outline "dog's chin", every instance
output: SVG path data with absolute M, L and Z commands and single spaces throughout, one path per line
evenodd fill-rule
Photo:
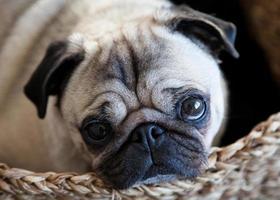
M 134 184 L 135 186 L 143 184 L 153 184 L 169 181 L 177 180 L 177 179 L 181 177 L 179 177 L 176 175 L 156 175 L 158 176 L 148 178 L 145 180 L 140 181 Z
M 130 173 L 124 172 L 122 174 L 114 175 L 108 175 L 103 174 L 103 177 L 105 181 L 106 182 L 114 188 L 119 189 L 126 189 L 130 187 L 139 185 L 144 184 L 154 184 L 168 181 L 172 181 L 176 179 L 192 179 L 200 175 L 201 171 L 202 168 L 199 166 L 195 168 L 190 168 L 189 166 L 181 167 L 177 169 L 172 168 L 174 167 L 167 168 L 169 167 L 164 167 L 164 171 L 160 166 L 151 165 L 147 170 L 144 170 L 140 168 L 135 168 L 135 167 L 128 169 Z
M 182 174 L 182 172 L 178 172 L 177 174 L 160 174 L 155 170 L 148 170 L 148 171 L 142 179 L 142 180 L 136 182 L 133 186 L 137 186 L 143 184 L 156 184 L 169 181 L 174 181 L 180 179 L 191 179 L 197 176 L 201 173 L 202 170 L 200 169 L 193 169 L 191 173 L 187 174 Z M 155 171 L 154 172 L 152 176 L 151 171 Z M 153 167 L 151 168 L 155 168 L 157 167 Z M 184 171 L 183 169 L 182 171 Z
M 148 184 L 157 183 L 165 181 L 168 181 L 180 178 L 184 178 L 191 179 L 199 175 L 207 162 L 207 156 L 204 150 L 204 145 L 195 140 L 186 140 L 183 146 L 173 139 L 166 137 L 162 141 L 155 149 L 150 149 L 140 144 L 126 144 L 122 149 L 105 161 L 103 162 L 98 171 L 102 179 L 116 189 L 125 189 L 135 185 L 138 185 L 143 183 Z

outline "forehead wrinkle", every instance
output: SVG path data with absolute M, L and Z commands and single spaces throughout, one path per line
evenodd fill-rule
M 107 79 L 117 78 L 118 79 L 129 89 L 133 92 L 134 85 L 137 85 L 138 73 L 138 68 L 139 62 L 140 60 L 136 54 L 135 47 L 126 39 L 124 34 L 121 31 L 120 34 L 116 34 L 117 38 L 113 38 L 110 42 L 113 44 L 111 45 L 110 46 L 109 55 L 105 64 L 99 64 L 101 65 L 101 69 L 105 69 L 103 73 L 104 73 L 104 78 Z
M 116 56 L 117 62 L 118 62 L 122 65 L 120 70 L 121 70 L 123 76 L 122 76 L 124 84 L 125 85 L 126 85 L 128 89 L 133 90 L 134 82 L 134 75 L 133 70 L 131 66 L 132 59 L 130 55 L 127 43 L 127 40 L 124 39 L 124 35 L 122 34 L 116 45 Z
M 116 67 L 118 72 L 120 79 L 119 77 L 120 81 L 122 81 L 125 86 L 128 87 L 126 72 L 124 68 L 125 68 L 125 63 L 123 62 L 118 54 L 116 54 L 116 63 L 114 63 L 115 67 L 115 69 Z
M 131 91 L 132 89 L 134 93 L 139 103 L 140 103 L 137 93 L 137 86 L 139 75 L 139 70 L 138 66 L 140 61 L 138 57 L 137 56 L 136 52 L 130 40 L 123 34 L 123 39 L 125 42 L 128 52 L 130 59 L 130 65 L 132 73 L 133 73 L 132 78 L 132 84 Z M 136 31 L 138 34 L 138 25 Z
M 138 106 L 138 102 L 136 99 L 135 94 L 131 91 L 118 79 L 115 78 L 110 80 L 105 80 L 100 82 L 96 85 L 94 86 L 93 90 L 94 90 L 96 95 L 100 94 L 101 93 L 111 92 L 116 94 L 122 97 L 123 101 L 126 105 L 128 109 L 136 109 Z M 94 98 L 91 98 L 90 102 L 92 102 Z
M 135 33 L 131 38 L 129 34 L 124 38 L 126 41 L 132 62 L 131 63 L 131 67 L 133 70 L 135 79 L 134 84 L 134 89 L 138 99 L 141 104 L 147 104 L 150 100 L 150 96 L 145 96 L 144 98 L 149 98 L 144 100 L 142 94 L 139 90 L 145 89 L 145 76 L 150 68 L 160 67 L 156 64 L 158 59 L 160 60 L 159 56 L 160 50 L 164 46 L 161 41 L 159 41 L 155 34 L 151 32 L 152 22 L 148 21 L 147 23 L 145 22 L 139 23 L 136 28 Z M 142 99 L 145 102 L 141 102 Z
M 124 103 L 126 102 L 122 95 L 119 94 L 113 91 L 108 91 L 102 92 L 98 94 L 89 102 L 88 103 L 81 112 L 82 113 L 80 119 L 81 120 L 89 116 L 93 116 L 98 118 L 99 119 L 105 119 L 109 120 L 114 123 L 120 121 L 126 116 L 128 106 Z M 112 109 L 113 111 L 117 110 L 120 112 L 112 112 L 111 113 Z
M 105 78 L 110 79 L 114 78 L 119 79 L 126 87 L 127 85 L 127 77 L 125 69 L 125 64 L 121 58 L 121 57 L 119 54 L 118 47 L 119 49 L 119 44 L 114 40 L 113 39 L 113 44 L 110 50 L 109 56 L 103 68 L 107 68 L 108 69 L 105 74 Z
M 88 103 L 83 106 L 82 109 L 83 112 L 88 109 L 91 105 L 93 105 L 96 100 L 102 95 L 110 93 L 112 93 L 112 91 L 108 90 L 109 91 L 105 91 L 101 92 L 94 96 L 94 98 L 89 100 Z

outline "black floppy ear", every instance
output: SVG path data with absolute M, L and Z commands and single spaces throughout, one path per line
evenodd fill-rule
M 236 35 L 236 28 L 234 24 L 203 13 L 194 10 L 187 6 L 177 6 L 175 9 L 175 19 L 173 19 L 171 24 L 173 30 L 178 31 L 190 37 L 200 41 L 205 45 L 213 52 L 215 56 L 219 57 L 218 56 L 221 50 L 225 50 L 231 55 L 236 58 L 238 58 L 239 54 L 234 46 Z
M 57 95 L 60 91 L 62 83 L 68 78 L 75 68 L 84 58 L 84 51 L 80 48 L 78 52 L 71 52 L 69 49 L 69 41 L 65 40 L 66 41 L 58 41 L 53 43 L 49 46 L 43 59 L 37 68 L 32 75 L 30 79 L 24 88 L 24 92 L 27 97 L 34 103 L 37 109 L 38 115 L 41 119 L 45 117 L 48 100 L 49 95 Z

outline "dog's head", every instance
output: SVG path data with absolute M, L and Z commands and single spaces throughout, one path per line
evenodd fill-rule
M 75 34 L 64 41 L 56 42 L 50 45 L 43 60 L 32 76 L 25 88 L 25 92 L 29 99 L 36 105 L 39 117 L 44 118 L 49 95 L 57 95 L 57 108 L 68 128 L 69 136 L 74 142 L 76 146 L 91 164 L 92 168 L 106 181 L 118 188 L 125 188 L 137 183 L 149 183 L 176 177 L 185 177 L 190 178 L 198 175 L 207 162 L 207 151 L 214 137 L 220 129 L 224 116 L 226 103 L 225 98 L 224 82 L 218 66 L 218 55 L 221 50 L 225 50 L 234 56 L 238 56 L 233 44 L 235 39 L 236 31 L 234 25 L 211 16 L 193 10 L 188 7 L 178 7 L 162 11 L 152 17 L 133 23 L 124 24 L 121 28 L 102 37 L 96 38 L 91 38 L 85 33 Z

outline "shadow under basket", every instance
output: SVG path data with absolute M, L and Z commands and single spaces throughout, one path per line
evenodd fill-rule
M 209 156 L 209 162 L 208 169 L 199 177 L 192 181 L 178 181 L 154 185 L 145 185 L 139 186 L 126 190 L 116 190 L 106 187 L 93 173 L 89 173 L 80 175 L 75 173 L 56 173 L 52 172 L 40 173 L 31 172 L 23 169 L 11 168 L 4 164 L 0 164 L 0 199 L 189 199 L 275 199 L 280 199 L 280 113 L 272 116 L 266 121 L 259 124 L 245 137 L 228 146 L 221 148 L 213 147 Z

